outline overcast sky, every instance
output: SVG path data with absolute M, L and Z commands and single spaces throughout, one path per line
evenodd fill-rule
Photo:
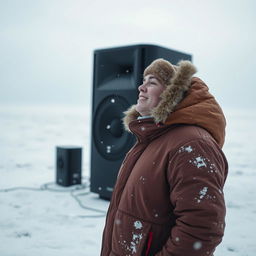
M 154 44 L 189 53 L 193 55 L 193 61 L 198 70 L 197 76 L 201 77 L 207 84 L 221 105 L 235 107 L 256 107 L 255 99 L 256 47 L 256 0 L 160 0 L 156 1 L 134 0 L 125 1 L 117 0 L 13 0 L 0 0 L 0 103 L 21 104 L 27 103 L 50 104 L 90 104 L 91 99 L 92 79 L 93 50 L 97 49 L 143 43 Z

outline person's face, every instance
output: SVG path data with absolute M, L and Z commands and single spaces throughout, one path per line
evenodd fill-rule
M 139 92 L 139 96 L 137 102 L 136 109 L 140 114 L 142 116 L 150 115 L 152 109 L 157 106 L 160 100 L 161 100 L 160 96 L 163 91 L 164 91 L 165 87 L 165 86 L 158 81 L 155 76 L 154 76 L 150 74 L 146 76 L 145 75 L 143 82 L 143 84 L 138 87 Z

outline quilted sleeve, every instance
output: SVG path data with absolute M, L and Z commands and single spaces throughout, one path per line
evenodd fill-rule
M 174 207 L 174 214 L 176 218 L 176 223 L 170 234 L 169 238 L 161 251 L 156 254 L 158 256 L 165 256 L 169 255 L 174 256 L 212 256 L 217 245 L 221 242 L 224 233 L 225 223 L 225 215 L 226 211 L 224 199 L 223 188 L 227 174 L 227 162 L 223 153 L 216 144 L 210 141 L 200 140 L 196 140 L 181 146 L 170 156 L 167 173 L 167 177 L 170 187 L 170 198 L 171 202 Z

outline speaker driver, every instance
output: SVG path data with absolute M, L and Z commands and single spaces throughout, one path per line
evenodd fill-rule
M 95 117 L 93 130 L 94 136 L 94 142 L 99 152 L 105 159 L 112 160 L 116 160 L 122 158 L 125 154 L 131 147 L 133 143 L 133 140 L 131 135 L 124 131 L 122 121 L 123 113 L 129 106 L 128 102 L 123 97 L 114 95 L 106 97 L 99 105 Z

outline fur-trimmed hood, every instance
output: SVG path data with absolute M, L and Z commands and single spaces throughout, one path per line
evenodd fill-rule
M 221 147 L 223 146 L 225 137 L 225 129 L 226 123 L 224 115 L 219 105 L 213 96 L 209 93 L 207 85 L 203 81 L 196 77 L 192 77 L 196 71 L 195 65 L 188 61 L 181 61 L 176 68 L 175 74 L 171 80 L 171 82 L 162 93 L 160 102 L 152 111 L 151 115 L 155 123 L 162 123 L 163 125 L 184 124 L 198 125 L 199 126 L 206 129 L 214 138 Z M 141 115 L 136 110 L 136 105 L 132 105 L 125 113 L 124 111 L 125 116 L 123 120 L 126 131 L 130 131 L 129 124 Z

